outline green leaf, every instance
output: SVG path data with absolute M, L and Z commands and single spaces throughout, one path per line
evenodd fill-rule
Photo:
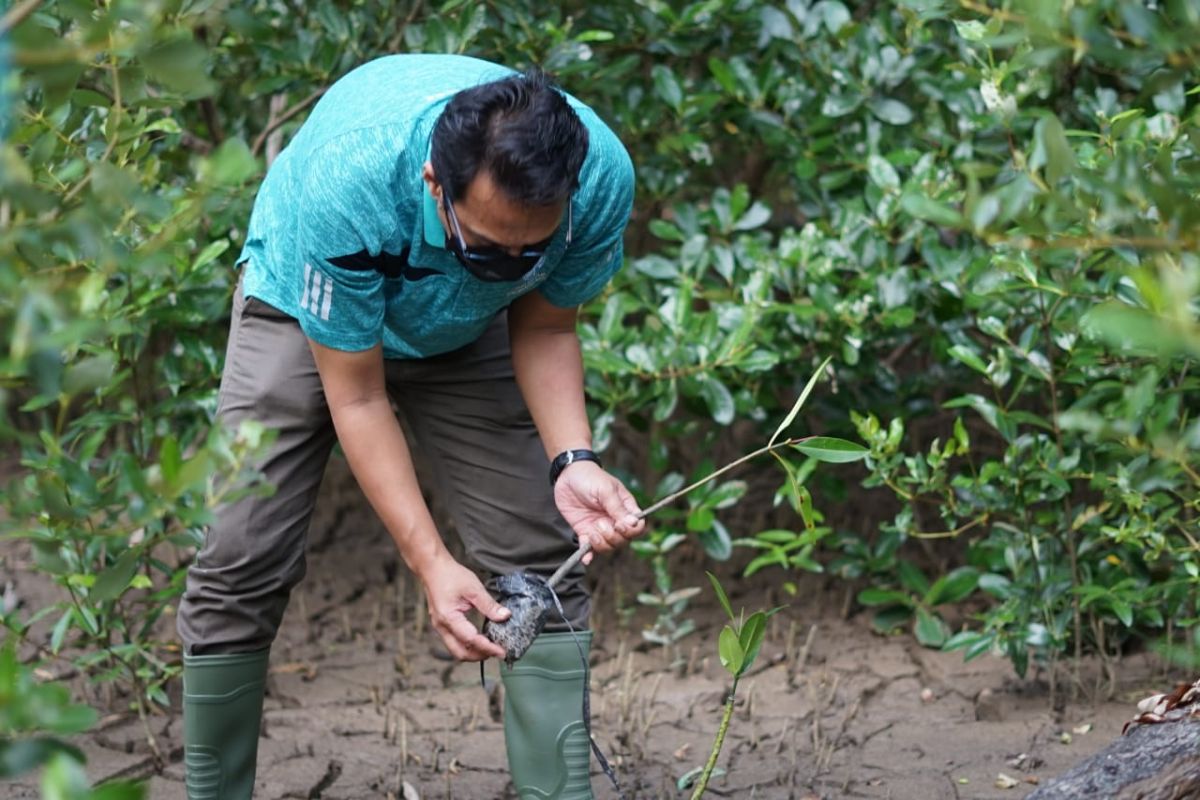
M 698 507 L 690 511 L 687 518 L 687 527 L 689 531 L 699 533 L 710 529 L 715 521 L 715 515 L 712 509 L 708 507 Z
M 906 593 L 896 590 L 869 587 L 861 591 L 857 597 L 857 601 L 864 606 L 899 605 L 912 605 L 912 600 Z
M 794 448 L 819 461 L 827 463 L 846 463 L 860 460 L 869 454 L 869 449 L 860 444 L 837 438 L 829 437 L 812 437 L 799 441 Z
M 713 490 L 703 501 L 703 505 L 716 509 L 722 509 L 734 506 L 748 492 L 748 484 L 742 480 L 728 480 L 716 486 Z
M 114 599 L 127 589 L 130 581 L 139 566 L 141 558 L 141 550 L 137 548 L 129 548 L 106 570 L 98 575 L 89 593 L 89 601 L 98 604 Z
M 719 561 L 728 560 L 732 554 L 732 539 L 726 527 L 718 520 L 714 519 L 709 529 L 697 533 L 697 537 L 709 557 Z
M 986 36 L 986 30 L 984 24 L 977 20 L 954 20 L 954 24 L 959 35 L 964 39 L 968 41 L 980 41 Z
M 707 62 L 709 69 L 713 76 L 724 90 L 728 93 L 735 96 L 739 93 L 735 77 L 733 72 L 725 62 L 719 60 L 715 57 L 710 57 Z
M 722 425 L 729 425 L 734 418 L 735 406 L 732 395 L 723 382 L 712 376 L 706 375 L 699 378 L 699 393 L 707 404 L 714 421 Z
M 0 779 L 9 780 L 49 763 L 57 754 L 63 754 L 81 763 L 86 759 L 81 750 L 64 742 L 48 737 L 36 737 L 38 738 L 0 739 Z
M 954 635 L 944 643 L 942 649 L 947 651 L 964 650 L 964 661 L 969 661 L 989 651 L 995 643 L 995 634 L 986 634 L 973 631 L 965 631 Z
M 913 617 L 912 609 L 906 605 L 898 605 L 885 608 L 876 613 L 872 619 L 872 627 L 880 633 L 887 635 L 906 623 Z
M 843 27 L 851 23 L 852 17 L 846 5 L 838 0 L 822 0 L 812 8 L 812 13 L 819 15 L 828 32 L 835 34 L 839 33 Z
M 664 553 L 669 552 L 681 543 L 687 540 L 686 534 L 676 532 L 669 534 L 662 539 L 658 546 L 659 552 Z
M 194 260 L 190 268 L 194 272 L 211 263 L 225 253 L 230 248 L 230 241 L 226 238 L 221 238 L 212 242 L 199 253 Z
M 907 125 L 913 121 L 914 115 L 911 109 L 903 103 L 897 100 L 889 98 L 873 98 L 869 101 L 868 106 L 873 114 L 882 121 L 892 125 L 899 126 Z
M 771 212 L 769 208 L 760 202 L 756 201 L 733 225 L 733 230 L 738 231 L 746 231 L 758 228 L 765 224 L 770 220 Z
M 201 181 L 217 186 L 233 186 L 240 185 L 258 174 L 259 165 L 246 143 L 241 138 L 233 137 L 225 140 L 202 164 Z
M 669 606 L 685 602 L 699 594 L 701 590 L 700 587 L 687 587 L 671 592 L 662 598 L 663 605 Z
M 896 568 L 902 587 L 913 593 L 924 596 L 928 591 L 931 585 L 922 570 L 910 561 L 906 559 L 899 559 Z
M 1001 600 L 1005 600 L 1009 598 L 1013 595 L 1013 587 L 1010 579 L 1003 575 L 992 573 L 984 573 L 977 581 L 978 588 Z
M 764 612 L 759 611 L 750 616 L 740 630 L 739 643 L 744 654 L 743 662 L 738 674 L 742 674 L 751 667 L 758 654 L 763 638 L 767 616 Z
M 681 230 L 673 223 L 667 220 L 661 219 L 652 219 L 649 223 L 649 230 L 655 236 L 666 241 L 671 241 L 680 242 L 684 241 L 685 237 Z
M 1030 159 L 1030 166 L 1036 169 L 1044 166 L 1047 182 L 1053 186 L 1065 175 L 1071 172 L 1075 165 L 1074 153 L 1067 139 L 1062 123 L 1051 113 L 1046 113 L 1039 120 L 1035 127 L 1035 147 Z
M 1131 627 L 1133 623 L 1133 612 L 1130 604 L 1122 600 L 1115 598 L 1110 598 L 1109 604 L 1113 612 L 1124 626 Z
M 732 676 L 739 676 L 745 655 L 741 647 L 739 639 L 733 628 L 727 625 L 723 629 L 719 637 L 719 656 L 722 664 Z
M 926 605 L 933 606 L 951 603 L 957 603 L 964 599 L 972 593 L 978 585 L 980 575 L 976 569 L 964 566 L 956 569 L 938 579 L 929 590 L 924 599 Z
M 698 766 L 685 773 L 677 780 L 677 788 L 681 791 L 685 790 L 691 787 L 695 782 L 704 772 L 706 768 L 705 766 Z M 723 767 L 714 767 L 709 778 L 718 778 L 728 773 Z
M 957 211 L 922 194 L 915 192 L 905 192 L 901 197 L 901 206 L 903 210 L 914 217 L 947 227 L 958 228 L 963 227 L 963 218 Z
M 782 432 L 791 425 L 829 363 L 832 357 L 826 357 L 810 378 L 786 417 L 773 434 L 768 443 L 768 447 L 772 447 Z
M 949 637 L 949 631 L 945 623 L 939 616 L 922 608 L 917 608 L 913 631 L 919 643 L 927 647 L 941 648 Z
M 85 358 L 69 366 L 64 373 L 62 384 L 62 392 L 69 396 L 74 396 L 110 385 L 115 370 L 116 362 L 115 356 L 110 353 L 103 353 L 98 355 Z
M 98 786 L 92 790 L 89 800 L 144 800 L 148 791 L 147 783 L 143 782 L 115 781 Z
M 977 353 L 965 346 L 961 345 L 954 345 L 947 350 L 948 354 L 955 359 L 965 364 L 969 367 L 983 374 L 987 374 L 987 366 Z
M 977 232 L 983 232 L 999 216 L 1001 209 L 1001 199 L 995 194 L 988 194 L 978 198 L 971 210 L 970 221 L 972 229 Z
M 57 654 L 61 649 L 63 642 L 70 627 L 70 623 L 73 618 L 73 612 L 69 609 L 63 613 L 63 614 L 53 628 L 50 640 L 50 647 L 52 652 Z
M 582 32 L 574 37 L 575 41 L 580 43 L 593 42 L 605 42 L 614 40 L 615 34 L 610 31 L 598 29 L 590 29 Z
M 871 154 L 868 158 L 867 165 L 868 175 L 875 184 L 886 191 L 894 192 L 899 190 L 901 183 L 899 174 L 890 162 L 876 154 Z
M 149 76 L 169 88 L 195 97 L 213 91 L 214 85 L 207 75 L 208 55 L 206 48 L 189 35 L 159 43 L 142 55 L 142 62 Z
M 677 111 L 681 108 L 683 101 L 683 91 L 673 71 L 668 67 L 662 64 L 656 64 L 651 71 L 656 94 L 669 106 Z
M 771 566 L 787 567 L 788 563 L 788 558 L 782 549 L 776 549 L 774 551 L 762 554 L 751 560 L 743 570 L 742 576 L 747 578 L 764 568 Z
M 765 372 L 775 367 L 779 362 L 779 356 L 774 353 L 762 348 L 756 348 L 735 361 L 734 365 L 742 371 L 754 373 Z
M 848 95 L 839 93 L 830 93 L 825 96 L 821 109 L 821 115 L 829 117 L 839 117 L 848 115 L 860 106 L 862 102 L 862 96 L 855 94 Z
M 732 622 L 735 618 L 729 600 L 724 590 L 719 581 L 713 573 L 706 571 L 708 577 L 719 602 Z
M 963 423 L 962 417 L 956 417 L 953 431 L 954 439 L 958 445 L 959 453 L 965 453 L 969 451 L 970 446 L 970 442 L 968 434 Z
M 1144 309 L 1133 307 L 1118 301 L 1110 301 L 1087 311 L 1080 321 L 1080 327 L 1093 337 L 1101 338 L 1115 346 L 1130 350 L 1143 350 L 1169 356 L 1185 352 L 1200 355 L 1200 327 L 1174 324 Z
M 162 477 L 165 483 L 169 486 L 175 485 L 179 475 L 180 468 L 182 463 L 180 447 L 177 438 L 173 435 L 167 435 L 160 446 L 159 457 L 159 464 Z

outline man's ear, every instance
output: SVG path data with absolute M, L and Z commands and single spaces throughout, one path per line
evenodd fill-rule
M 440 184 L 437 180 L 431 162 L 427 161 L 423 164 L 422 173 L 422 177 L 426 184 L 432 196 L 440 203 L 442 199 L 442 188 Z

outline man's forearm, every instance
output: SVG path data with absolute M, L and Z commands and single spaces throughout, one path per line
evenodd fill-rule
M 420 491 L 405 437 L 387 400 L 383 398 L 347 405 L 333 411 L 333 419 L 340 443 L 359 485 L 392 537 L 407 565 L 417 576 L 422 576 L 432 563 L 448 555 Z
M 584 400 L 582 360 L 579 341 L 574 329 L 565 330 L 546 327 L 524 326 L 512 330 L 512 355 L 516 379 L 543 442 L 548 459 L 567 449 L 589 448 L 593 445 Z

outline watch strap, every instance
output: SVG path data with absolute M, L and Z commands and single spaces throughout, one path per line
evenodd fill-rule
M 593 451 L 589 449 L 572 449 L 560 453 L 551 461 L 549 475 L 550 485 L 554 486 L 563 470 L 569 465 L 578 461 L 590 461 L 602 466 L 599 456 Z

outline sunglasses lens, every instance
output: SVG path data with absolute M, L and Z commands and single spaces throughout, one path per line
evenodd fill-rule
M 448 197 L 444 195 L 444 207 L 453 227 L 455 236 L 447 236 L 447 246 L 465 268 L 478 279 L 490 282 L 510 282 L 518 280 L 536 268 L 543 260 L 552 237 L 537 244 L 527 246 L 520 255 L 514 256 L 504 249 L 492 247 L 467 248 L 453 206 Z

